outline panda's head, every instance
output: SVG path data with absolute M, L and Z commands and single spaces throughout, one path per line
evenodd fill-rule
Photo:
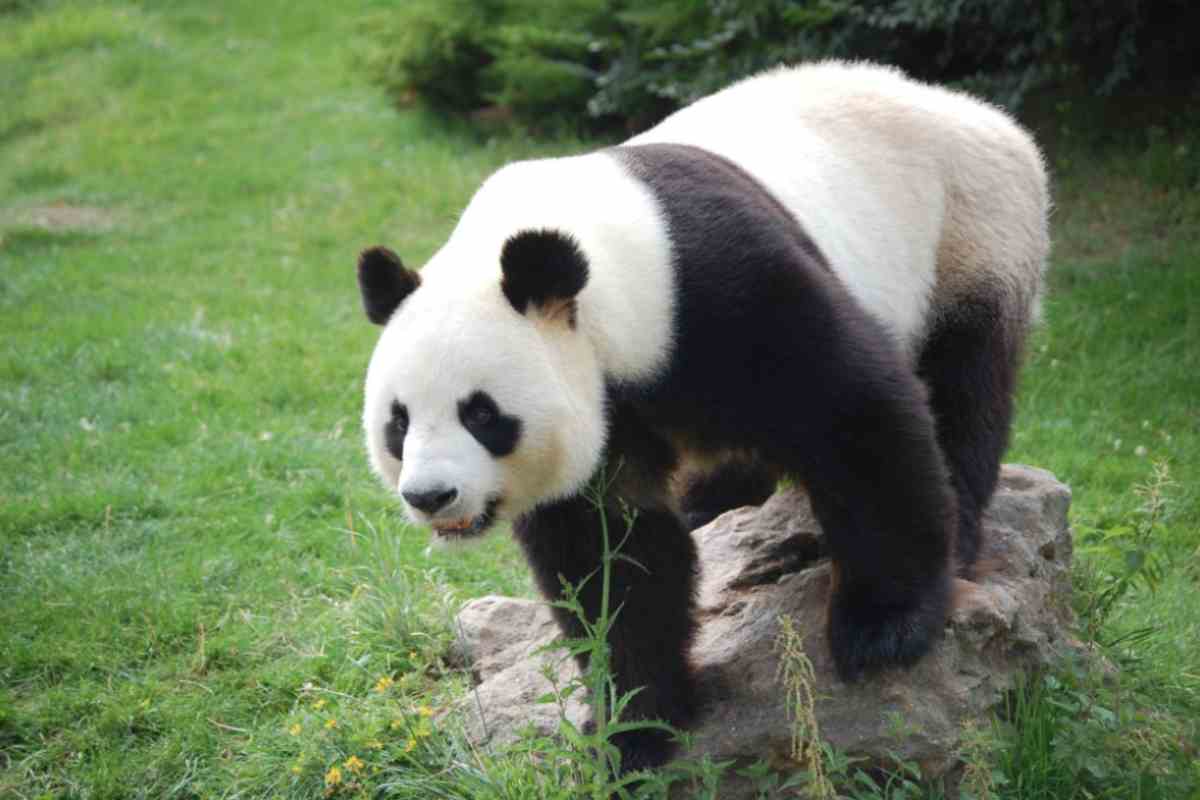
M 398 494 L 411 520 L 432 527 L 440 537 L 458 539 L 482 534 L 498 519 L 512 519 L 541 503 L 576 492 L 594 472 L 604 443 L 603 382 L 594 353 L 578 327 L 576 297 L 588 281 L 588 264 L 575 239 L 554 230 L 527 230 L 505 237 L 492 248 L 445 246 L 418 276 L 384 247 L 363 251 L 358 264 L 358 278 L 367 317 L 385 327 L 373 354 L 366 377 L 364 423 L 371 465 L 386 485 Z

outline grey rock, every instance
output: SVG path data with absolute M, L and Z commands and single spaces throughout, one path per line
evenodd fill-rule
M 1074 647 L 1069 632 L 1071 623 L 1069 574 L 1072 546 L 1068 525 L 1069 489 L 1044 470 L 1009 464 L 984 520 L 983 576 L 977 582 L 957 581 L 955 605 L 941 646 L 912 669 L 887 671 L 854 685 L 835 678 L 822 626 L 830 577 L 821 534 L 802 490 L 781 490 L 761 507 L 732 510 L 696 532 L 703 567 L 699 595 L 700 631 L 692 654 L 705 694 L 705 708 L 688 755 L 788 763 L 792 728 L 779 679 L 778 638 L 781 618 L 790 618 L 815 669 L 816 717 L 822 738 L 844 751 L 882 764 L 898 758 L 918 763 L 928 777 L 948 775 L 955 769 L 964 725 L 984 719 L 1023 672 L 1050 665 Z M 469 602 L 460 615 L 458 652 L 471 666 L 478 684 L 466 704 L 467 733 L 479 744 L 511 742 L 525 726 L 548 734 L 558 725 L 560 707 L 534 701 L 551 690 L 550 674 L 561 687 L 578 673 L 562 652 L 540 652 L 558 633 L 546 605 L 492 596 Z M 587 718 L 580 698 L 572 697 L 561 711 L 578 724 Z M 730 786 L 721 797 L 743 797 L 747 787 Z
M 556 730 L 562 711 L 558 704 L 542 703 L 537 700 L 557 686 L 564 687 L 579 674 L 575 665 L 562 650 L 549 648 L 560 633 L 548 607 L 542 602 L 489 595 L 467 603 L 456 618 L 457 633 L 450 661 L 467 665 L 477 685 L 464 703 L 466 728 L 470 738 L 477 744 L 501 745 L 511 743 L 527 728 L 540 733 L 548 733 Z M 569 717 L 579 726 L 589 717 L 581 701 L 572 697 L 566 704 Z

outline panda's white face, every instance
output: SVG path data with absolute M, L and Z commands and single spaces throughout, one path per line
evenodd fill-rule
M 374 470 L 399 497 L 412 521 L 429 525 L 443 538 L 464 538 L 483 533 L 498 519 L 513 519 L 538 504 L 574 492 L 591 476 L 603 446 L 602 380 L 590 348 L 577 331 L 563 320 L 518 312 L 505 298 L 498 281 L 466 287 L 430 279 L 408 298 L 388 322 L 372 356 L 366 380 L 364 420 L 369 455 Z

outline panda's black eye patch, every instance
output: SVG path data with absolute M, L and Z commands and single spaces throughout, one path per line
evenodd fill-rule
M 520 437 L 521 429 L 521 420 L 514 416 L 503 414 L 493 398 L 487 392 L 477 391 L 458 403 L 459 418 L 464 427 L 495 457 L 505 456 L 513 452 Z
M 398 460 L 403 460 L 403 445 L 409 422 L 407 408 L 397 400 L 393 400 L 391 406 L 391 413 L 389 421 L 385 424 L 385 444 L 389 452 Z

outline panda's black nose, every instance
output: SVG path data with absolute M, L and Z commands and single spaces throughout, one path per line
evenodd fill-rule
M 444 508 L 456 499 L 458 495 L 457 489 L 446 489 L 439 487 L 431 490 L 421 491 L 403 491 L 402 495 L 410 506 L 428 514 L 433 514 Z

